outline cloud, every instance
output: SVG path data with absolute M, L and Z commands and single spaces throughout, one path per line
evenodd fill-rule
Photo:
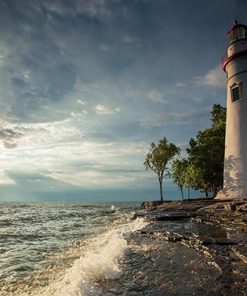
M 78 14 L 86 15 L 89 16 L 94 17 L 105 16 L 105 15 L 109 16 L 110 12 L 105 4 L 107 2 L 104 0 L 82 0 L 84 1 L 76 0 L 70 0 L 68 4 L 67 1 L 57 0 L 50 1 L 48 0 L 43 0 L 42 3 L 46 10 L 50 11 L 64 17 L 65 16 L 72 17 Z
M 164 99 L 162 94 L 156 90 L 152 90 L 154 91 L 150 91 L 147 96 L 148 96 L 148 97 L 152 102 L 157 103 L 166 103 L 166 100 Z
M 137 186 L 142 182 L 132 182 L 138 177 L 128 170 L 142 167 L 145 145 L 160 137 L 166 124 L 175 142 L 180 137 L 191 136 L 197 123 L 209 117 L 208 111 L 193 109 L 199 106 L 208 106 L 220 97 L 221 88 L 213 89 L 216 95 L 208 95 L 208 85 L 217 84 L 215 71 L 210 71 L 203 76 L 199 68 L 206 69 L 214 57 L 221 53 L 221 45 L 206 41 L 213 37 L 218 41 L 220 36 L 212 35 L 212 22 L 204 23 L 211 26 L 201 35 L 202 27 L 188 21 L 195 20 L 193 11 L 185 4 L 178 10 L 176 4 L 159 1 L 157 5 L 150 1 L 88 0 L 26 0 L 25 4 L 17 0 L 0 1 L 0 118 L 6 120 L 5 124 L 0 123 L 0 137 L 1 167 L 12 172 L 20 171 L 15 181 L 21 186 L 28 185 L 35 191 L 35 184 L 40 184 L 41 191 L 61 180 L 61 187 L 67 188 L 68 184 L 93 187 L 93 181 L 98 186 L 121 186 L 131 184 Z M 169 11 L 179 11 L 175 19 Z M 199 76 L 196 81 L 200 89 L 190 77 Z M 188 19 L 185 9 L 193 13 Z M 2 178 L 7 184 L 7 172 Z M 181 30 L 181 24 L 186 24 L 185 31 Z
M 87 102 L 85 101 L 83 101 L 79 99 L 78 98 L 77 103 L 83 106 L 86 106 L 87 104 Z
M 13 129 L 7 128 L 0 128 L 0 139 L 9 140 L 10 140 L 22 137 L 23 135 L 22 133 Z
M 44 171 L 44 174 L 54 179 L 65 182 L 72 185 L 78 186 L 82 188 L 109 188 L 122 187 L 127 185 L 136 184 L 135 182 L 140 181 L 146 173 L 144 169 L 142 171 L 142 159 L 145 152 L 145 145 L 142 143 L 102 144 L 90 143 L 86 143 L 82 145 L 70 147 L 70 150 L 76 158 L 67 158 L 66 162 L 62 161 L 57 168 L 57 170 L 50 170 Z M 134 162 L 135 161 L 140 158 L 140 164 L 136 169 Z
M 85 188 L 109 188 L 122 186 L 136 181 L 138 177 L 137 173 L 118 174 L 114 173 L 101 172 L 98 170 L 86 170 L 81 172 L 74 172 L 73 174 L 65 172 L 56 173 L 58 172 L 52 172 L 49 176 L 54 179 L 65 182 L 69 184 Z
M 6 170 L 2 170 L 1 172 L 0 170 L 0 185 L 15 185 L 16 183 L 12 178 L 8 176 L 8 172 Z
M 80 13 L 85 13 L 85 12 L 92 16 L 107 16 L 109 17 L 111 13 L 109 9 L 107 7 L 107 1 L 103 0 L 89 0 L 83 1 L 77 0 L 76 3 L 77 12 Z
M 122 42 L 128 44 L 133 44 L 138 43 L 140 42 L 139 38 L 135 37 L 136 36 L 124 35 L 123 39 L 122 37 Z
M 175 83 L 174 87 L 178 88 L 182 88 L 187 86 L 187 84 L 183 82 L 179 82 Z
M 102 44 L 100 47 L 101 50 L 104 51 L 108 51 L 112 48 L 110 46 Z
M 96 106 L 95 109 L 97 114 L 102 115 L 109 115 L 120 111 L 120 108 L 118 108 L 112 109 L 105 106 L 105 105 L 100 104 Z
M 22 188 L 28 185 L 28 190 L 34 188 L 39 191 L 52 190 L 58 188 L 68 189 L 70 185 L 82 188 L 121 188 L 132 184 L 134 187 L 137 181 L 138 185 L 145 176 L 145 170 L 141 173 L 143 157 L 146 151 L 144 143 L 136 143 L 130 142 L 117 144 L 117 143 L 106 144 L 89 142 L 79 142 L 44 145 L 36 147 L 31 146 L 18 148 L 16 152 L 9 150 L 3 154 L 0 164 L 8 170 L 8 182 L 6 177 L 2 177 L 2 183 L 14 184 L 15 183 Z
M 5 142 L 3 144 L 5 148 L 9 149 L 13 149 L 17 147 L 17 143 Z
M 37 146 L 55 145 L 59 145 L 61 143 L 69 143 L 81 140 L 84 131 L 78 129 L 74 124 L 73 119 L 67 119 L 62 121 L 47 122 L 43 123 L 12 123 L 5 121 L 1 121 L 0 124 L 2 126 L 0 129 L 0 140 L 2 140 L 4 147 L 10 149 L 16 148 L 17 146 L 21 146 L 22 148 L 27 147 L 30 149 Z M 74 114 L 74 117 L 80 116 L 78 114 Z
M 17 145 L 16 140 L 24 136 L 24 134 L 17 129 L 7 128 L 0 128 L 0 140 L 2 140 L 4 147 L 8 149 L 12 149 L 17 147 Z
M 202 103 L 203 101 L 204 100 L 200 97 L 193 97 L 192 100 L 196 103 Z
M 47 191 L 52 192 L 59 192 L 64 190 L 64 188 L 69 189 L 74 188 L 73 184 L 70 184 L 61 180 L 56 179 L 37 171 L 29 171 L 18 168 L 17 170 L 8 170 L 7 175 L 9 179 L 9 183 L 5 183 L 10 185 L 14 185 L 18 188 L 18 192 L 30 192 L 34 191 L 35 193 L 39 192 L 43 192 Z M 0 175 L 0 184 L 1 182 L 1 173 Z
M 190 112 L 182 113 L 171 113 L 165 112 L 161 114 L 155 116 L 149 117 L 144 118 L 141 124 L 142 126 L 147 127 L 159 127 L 165 125 L 186 125 L 194 123 L 197 123 L 205 120 L 208 119 L 208 110 L 204 109 L 202 110 L 194 110 Z
M 222 88 L 225 87 L 226 83 L 226 79 L 224 74 L 220 66 L 217 66 L 217 67 L 208 71 L 204 76 L 200 76 L 196 77 L 196 84 L 201 85 L 210 86 L 218 88 Z
M 130 88 L 126 90 L 126 93 L 129 98 L 130 97 L 143 100 L 143 97 L 156 104 L 157 103 L 167 103 L 167 101 L 164 97 L 164 95 L 160 89 L 160 91 L 156 89 L 146 89 Z
M 81 119 L 82 115 L 85 115 L 89 113 L 85 110 L 80 111 L 82 112 L 75 112 L 73 111 L 69 114 L 74 118 L 75 118 L 79 120 Z

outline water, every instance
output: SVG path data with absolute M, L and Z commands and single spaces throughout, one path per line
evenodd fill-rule
M 107 203 L 96 203 L 70 202 L 50 203 L 0 203 L 0 295 L 25 296 L 29 295 L 36 296 L 54 296 L 139 295 L 207 295 L 211 290 L 211 296 L 214 289 L 214 279 L 218 275 L 217 270 L 209 266 L 202 255 L 195 250 L 180 245 L 172 244 L 158 239 L 154 240 L 141 235 L 137 231 L 148 226 L 148 222 L 141 218 L 133 219 L 133 215 L 136 204 L 121 203 L 112 205 Z
M 43 295 L 89 295 L 97 295 L 99 290 L 93 282 L 99 277 L 116 278 L 120 272 L 117 261 L 123 254 L 128 245 L 124 237 L 130 232 L 142 227 L 146 224 L 140 219 L 134 221 L 130 220 L 134 205 L 124 204 L 115 205 L 98 203 L 66 203 L 0 203 L 0 295 Z

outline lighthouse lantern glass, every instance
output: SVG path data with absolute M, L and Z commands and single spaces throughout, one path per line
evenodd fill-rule
M 244 26 L 239 26 L 237 27 L 232 29 L 228 34 L 228 39 L 230 44 L 235 42 L 236 41 L 244 39 L 246 39 L 247 36 L 246 31 L 246 27 Z

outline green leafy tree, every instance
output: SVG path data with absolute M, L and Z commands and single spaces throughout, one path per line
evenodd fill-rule
M 221 106 L 220 104 L 214 104 L 212 109 L 210 113 L 211 113 L 211 119 L 213 126 L 217 126 L 221 125 L 225 126 L 226 120 L 226 108 Z
M 186 171 L 189 165 L 189 161 L 187 159 L 183 158 L 179 159 L 177 159 L 173 161 L 171 169 L 171 175 L 174 183 L 178 185 L 179 188 L 181 193 L 182 201 L 184 198 L 184 194 L 183 189 L 186 183 Z
M 195 139 L 191 139 L 189 143 L 189 147 L 187 150 L 189 162 L 193 166 L 190 168 L 192 176 L 196 176 L 196 178 L 190 177 L 192 184 L 192 188 L 201 190 L 205 191 L 208 198 L 210 191 L 214 197 L 222 187 L 223 181 L 224 155 L 225 139 L 225 131 L 226 109 L 219 105 L 214 105 L 211 112 L 211 117 L 212 123 L 211 127 L 210 127 L 198 132 Z
M 144 165 L 148 171 L 148 169 L 150 169 L 156 173 L 158 177 L 160 190 L 160 196 L 162 203 L 163 201 L 163 194 L 162 185 L 164 178 L 168 175 L 167 173 L 168 169 L 167 165 L 172 159 L 175 155 L 179 154 L 180 150 L 175 144 L 167 142 L 169 141 L 165 137 L 160 140 L 158 144 L 152 143 L 149 151 L 145 158 Z
M 184 184 L 187 189 L 188 193 L 188 199 L 190 199 L 190 188 L 199 189 L 203 188 L 203 181 L 200 168 L 197 167 L 191 163 L 188 162 L 188 165 L 184 173 Z

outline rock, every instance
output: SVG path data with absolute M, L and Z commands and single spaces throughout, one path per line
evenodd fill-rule
M 237 207 L 237 210 L 241 212 L 247 212 L 247 203 L 246 203 L 244 204 L 243 204 Z
M 224 209 L 228 211 L 236 211 L 237 206 L 236 205 L 235 203 L 228 203 L 224 205 Z
M 226 240 L 204 240 L 202 243 L 202 245 L 207 246 L 212 245 L 227 246 L 237 245 L 238 243 L 234 241 Z
M 170 236 L 166 239 L 170 242 L 181 242 L 183 238 L 182 236 Z
M 155 216 L 154 219 L 158 221 L 182 221 L 190 219 L 192 217 L 194 217 L 194 215 L 192 215 L 189 213 L 169 213 L 168 215 L 168 213 L 164 215 Z
M 243 249 L 239 248 L 238 249 L 234 248 L 232 249 L 235 254 L 240 260 L 246 264 L 247 264 L 247 252 L 245 248 L 246 247 L 242 248 Z
M 142 209 L 147 209 L 154 208 L 162 204 L 164 202 L 160 201 L 144 201 L 143 203 L 142 201 L 141 208 Z
M 196 250 L 205 256 L 208 264 L 216 268 L 220 274 L 220 279 L 222 286 L 222 291 L 218 290 L 215 294 L 219 295 L 218 292 L 223 295 L 240 295 L 247 287 L 247 247 L 247 227 L 245 223 L 247 223 L 247 201 L 239 200 L 230 201 L 202 200 L 192 200 L 188 201 L 181 201 L 165 202 L 157 206 L 154 202 L 145 203 L 146 208 L 141 212 L 152 221 L 146 229 L 142 229 L 141 232 L 145 240 L 150 239 L 159 240 L 168 242 L 168 248 L 174 244 L 182 245 Z M 176 228 L 172 227 L 177 224 Z

